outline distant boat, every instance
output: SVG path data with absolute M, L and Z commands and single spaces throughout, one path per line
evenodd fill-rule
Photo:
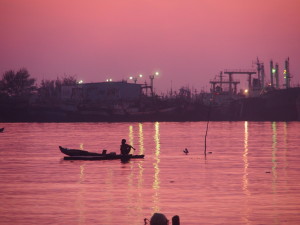
M 60 151 L 65 154 L 69 156 L 63 158 L 66 160 L 113 160 L 117 159 L 126 160 L 138 158 L 144 158 L 144 155 L 134 155 L 128 154 L 130 155 L 125 155 L 117 154 L 114 152 L 107 153 L 107 150 L 103 150 L 102 153 L 95 153 L 83 150 L 76 149 L 72 149 L 64 148 L 61 146 L 59 146 Z
M 0 132 L 3 132 L 4 130 L 4 128 L 0 128 Z

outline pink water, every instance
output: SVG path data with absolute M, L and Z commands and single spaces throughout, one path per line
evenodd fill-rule
M 300 224 L 300 148 L 300 122 L 210 122 L 207 139 L 207 157 L 204 156 L 204 142 L 206 122 L 158 122 L 156 123 L 12 123 L 0 124 L 5 130 L 0 136 L 0 224 L 10 225 L 15 224 L 79 224 L 92 225 L 96 224 L 111 225 L 116 224 L 143 225 L 143 218 L 150 218 L 154 212 L 162 212 L 170 219 L 175 215 L 180 215 L 181 225 L 212 224 Z M 64 161 L 58 145 L 98 152 L 105 150 L 118 152 L 121 138 L 126 138 L 128 143 L 136 148 L 136 154 L 145 154 L 145 159 L 134 159 L 125 164 L 118 161 Z M 181 151 L 187 147 L 190 153 L 186 155 Z

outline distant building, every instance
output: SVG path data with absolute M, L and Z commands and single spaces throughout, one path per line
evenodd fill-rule
M 130 83 L 124 82 L 102 82 L 98 83 L 88 83 L 78 84 L 75 86 L 62 86 L 61 96 L 62 100 L 68 100 L 92 103 L 105 102 L 128 101 L 134 101 L 140 99 L 141 89 L 141 84 Z

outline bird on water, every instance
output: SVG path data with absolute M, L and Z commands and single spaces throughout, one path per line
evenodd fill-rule
M 189 152 L 187 148 L 186 148 L 182 151 L 187 155 Z

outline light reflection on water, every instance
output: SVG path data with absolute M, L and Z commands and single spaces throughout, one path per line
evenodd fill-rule
M 170 220 L 173 215 L 180 215 L 181 224 L 300 224 L 300 184 L 298 180 L 300 168 L 299 133 L 300 129 L 299 122 L 210 122 L 207 140 L 208 156 L 204 158 L 204 139 L 206 122 L 191 122 L 177 123 L 157 122 L 152 123 L 12 123 L 2 124 L 1 127 L 5 127 L 5 132 L 0 134 L 1 145 L 0 150 L 0 224 L 126 224 L 141 225 L 145 217 L 149 218 L 155 212 L 163 212 Z M 63 156 L 58 149 L 59 145 L 99 152 L 104 150 L 119 152 L 121 138 L 126 138 L 136 149 L 135 154 L 145 154 L 145 159 L 130 160 L 127 164 L 116 161 L 63 161 Z M 190 152 L 187 156 L 181 151 L 187 147 Z
M 153 207 L 153 212 L 160 212 L 160 200 L 159 202 L 160 196 L 159 197 L 160 181 L 159 175 L 160 171 L 159 167 L 160 159 L 160 145 L 159 126 L 159 122 L 157 122 L 153 125 L 155 125 L 155 133 L 154 137 L 155 147 L 155 154 L 153 166 L 154 166 L 154 178 L 152 187 L 154 191 L 153 200 L 153 204 L 152 209 Z

